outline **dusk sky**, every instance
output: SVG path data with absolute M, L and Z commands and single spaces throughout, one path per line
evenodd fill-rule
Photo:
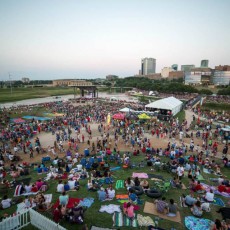
M 104 77 L 109 74 L 114 74 L 122 77 L 131 76 L 138 73 L 141 63 L 141 58 L 150 57 L 157 59 L 156 64 L 156 72 L 160 72 L 162 68 L 174 64 L 194 64 L 199 67 L 201 59 L 208 59 L 210 68 L 220 64 L 230 64 L 230 0 L 106 0 L 0 0 L 0 80 L 8 80 L 10 72 L 12 80 L 19 80 L 23 77 L 28 77 L 33 80 L 37 79 L 80 78 L 91 78 Z

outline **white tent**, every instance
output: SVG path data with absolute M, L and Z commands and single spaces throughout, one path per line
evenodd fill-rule
M 121 112 L 132 112 L 135 111 L 129 108 L 125 107 L 125 108 L 118 110 Z
M 170 110 L 171 111 L 173 116 L 177 114 L 181 110 L 183 102 L 182 102 L 174 97 L 169 97 L 167 98 L 166 98 L 158 100 L 146 105 L 145 108 L 160 109 L 166 110 Z

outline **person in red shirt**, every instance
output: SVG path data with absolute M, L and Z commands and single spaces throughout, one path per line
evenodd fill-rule
M 200 185 L 200 181 L 198 181 L 196 187 L 195 185 L 195 190 L 196 192 L 204 190 L 201 184 Z
M 221 192 L 225 192 L 226 191 L 226 187 L 223 182 L 222 184 L 218 186 L 218 191 Z
M 35 193 L 38 192 L 38 189 L 36 185 L 34 184 L 33 183 L 31 190 L 31 192 Z
M 39 179 L 36 181 L 36 185 L 38 189 L 39 190 L 44 183 L 41 179 Z

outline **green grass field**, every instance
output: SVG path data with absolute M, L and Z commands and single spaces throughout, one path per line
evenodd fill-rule
M 32 88 L 13 88 L 12 91 L 12 95 L 10 89 L 1 89 L 0 92 L 0 103 L 17 101 L 26 99 L 39 98 L 52 96 L 56 96 L 72 94 L 74 93 L 73 88 L 69 88 L 53 87 L 36 87 Z
M 103 227 L 112 227 L 113 223 L 112 219 L 112 215 L 105 213 L 99 213 L 98 211 L 102 205 L 115 204 L 120 204 L 116 200 L 103 202 L 98 201 L 96 192 L 91 192 L 86 189 L 87 180 L 85 179 L 80 181 L 80 185 L 81 187 L 79 191 L 69 192 L 69 196 L 78 198 L 91 197 L 95 198 L 95 201 L 91 207 L 86 210 L 85 217 L 85 222 L 89 227 L 93 225 Z M 166 180 L 170 179 L 174 176 L 164 171 L 151 171 L 150 168 L 152 168 L 147 166 L 143 168 L 138 168 L 125 170 L 121 169 L 117 171 L 114 171 L 113 177 L 115 181 L 118 179 L 126 180 L 128 176 L 132 176 L 132 172 L 142 172 L 158 174 L 162 175 Z M 188 208 L 182 208 L 179 206 L 180 213 L 182 218 L 182 223 L 180 224 L 170 221 L 161 219 L 159 222 L 159 226 L 166 229 L 170 229 L 173 227 L 178 230 L 181 229 L 185 229 L 184 224 L 184 217 L 192 214 Z M 164 195 L 168 201 L 172 197 L 179 205 L 179 198 L 183 193 L 188 194 L 190 190 L 184 190 L 171 188 L 168 192 L 164 194 Z M 57 180 L 49 180 L 49 190 L 45 193 L 49 194 L 52 193 L 53 197 L 52 202 L 55 202 L 58 198 L 60 194 L 56 193 Z M 213 220 L 217 218 L 221 219 L 220 215 L 215 212 L 220 207 L 212 205 L 211 208 L 212 209 L 210 213 L 205 213 L 203 217 Z M 31 174 L 26 177 L 31 177 L 33 182 L 34 181 L 42 176 L 38 174 L 31 168 Z M 8 209 L 0 211 L 0 217 L 6 212 L 10 214 L 16 211 L 16 205 Z M 155 216 L 143 213 L 144 204 L 140 206 L 140 211 L 136 212 L 145 216 L 149 215 L 154 221 Z M 138 163 L 143 159 L 143 155 L 138 157 L 132 156 L 131 161 Z M 148 197 L 144 194 L 140 196 L 140 200 L 147 201 L 153 202 L 153 199 Z M 61 223 L 61 225 L 68 229 L 72 229 L 74 227 L 63 220 Z M 120 189 L 116 190 L 116 194 L 123 194 L 127 193 L 126 189 Z M 222 170 L 225 175 L 229 178 L 230 174 L 228 169 L 223 168 Z M 204 183 L 209 183 L 208 178 L 211 175 L 202 173 L 207 182 Z M 187 178 L 183 178 L 183 183 L 187 186 L 189 182 Z M 47 217 L 52 219 L 52 215 L 49 213 L 42 213 Z M 8 196 L 13 197 L 14 190 L 11 189 Z M 154 181 L 148 180 L 151 186 L 154 187 Z M 227 203 L 227 199 L 221 196 L 221 199 Z M 113 166 L 118 166 L 114 163 L 109 163 Z M 123 227 L 119 229 L 131 229 L 129 228 Z M 79 225 L 76 225 L 76 228 L 80 230 Z M 163 160 L 169 160 L 163 157 L 162 161 Z M 115 182 L 113 185 L 115 186 Z

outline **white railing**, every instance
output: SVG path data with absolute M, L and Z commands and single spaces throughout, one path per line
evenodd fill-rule
M 38 229 L 43 230 L 48 230 L 46 229 L 55 230 L 66 230 L 65 228 L 56 223 L 44 216 L 32 209 L 29 210 L 30 214 L 30 218 L 31 224 L 38 228 Z
M 56 223 L 32 209 L 26 209 L 28 210 L 19 211 L 21 212 L 14 216 L 9 216 L 9 217 L 5 219 L 0 222 L 0 230 L 17 230 L 22 229 L 28 225 L 31 224 L 41 230 L 48 230 L 46 229 L 55 230 L 66 230 L 65 228 Z
M 21 211 L 20 214 L 18 214 L 14 216 L 10 216 L 0 222 L 0 229 L 3 230 L 10 230 L 21 229 L 29 224 L 30 224 L 30 214 L 28 210 L 24 210 L 26 211 Z

